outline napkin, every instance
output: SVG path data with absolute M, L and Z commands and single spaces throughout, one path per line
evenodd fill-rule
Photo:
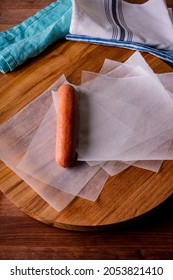
M 68 33 L 71 19 L 71 0 L 59 0 L 46 7 L 38 12 L 33 16 L 27 19 L 20 24 L 10 29 L 0 33 L 0 70 L 3 74 L 13 70 L 20 65 L 30 58 L 38 55 L 50 45 L 59 40 L 64 39 L 65 35 Z
M 13 70 L 18 66 L 22 64 L 31 57 L 35 57 L 56 41 L 61 40 L 65 38 L 69 40 L 100 44 L 119 47 L 151 53 L 171 65 L 173 64 L 173 39 L 172 27 L 173 23 L 172 8 L 167 8 L 164 0 L 157 1 L 155 0 L 150 0 L 146 3 L 142 5 L 133 5 L 121 0 L 114 1 L 104 0 L 85 1 L 83 0 L 57 0 L 20 24 L 10 29 L 0 33 L 0 72 L 5 73 Z M 143 23 L 147 22 L 147 27 Z M 92 29 L 87 27 L 92 25 Z M 89 29 L 92 33 L 88 34 Z M 73 13 L 72 10 L 72 2 L 73 4 Z M 148 28 L 150 22 L 150 28 Z
M 79 41 L 110 46 L 116 46 L 150 53 L 168 62 L 173 64 L 173 31 L 172 10 L 167 8 L 165 0 L 150 0 L 143 4 L 131 4 L 121 0 L 74 0 L 72 3 L 72 17 L 69 34 L 65 37 L 69 40 Z

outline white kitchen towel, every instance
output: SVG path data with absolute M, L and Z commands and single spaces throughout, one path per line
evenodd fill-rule
M 173 64 L 173 25 L 171 9 L 167 7 L 165 0 L 149 0 L 143 4 L 131 4 L 121 0 L 72 0 L 72 17 L 69 34 L 65 37 L 69 40 L 80 41 L 91 43 L 101 44 L 111 46 L 116 46 L 148 52 L 164 60 Z

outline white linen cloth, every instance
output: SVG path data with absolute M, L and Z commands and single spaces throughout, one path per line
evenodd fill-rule
M 173 32 L 172 9 L 167 7 L 165 0 L 149 0 L 143 4 L 132 4 L 122 0 L 72 0 L 72 17 L 69 34 L 65 37 L 70 40 L 87 42 L 112 46 L 118 46 L 143 51 L 149 52 L 168 62 L 173 63 Z

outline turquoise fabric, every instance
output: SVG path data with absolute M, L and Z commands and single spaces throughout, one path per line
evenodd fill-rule
M 0 33 L 0 70 L 3 74 L 13 70 L 18 66 L 24 63 L 26 60 L 39 54 L 44 50 L 50 45 L 55 42 L 64 38 L 69 31 L 71 19 L 72 7 L 71 0 L 59 0 L 54 2 L 34 15 L 15 27 L 8 30 Z

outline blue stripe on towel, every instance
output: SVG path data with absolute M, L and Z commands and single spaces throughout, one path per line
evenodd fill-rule
M 173 68 L 173 51 L 171 51 L 156 49 L 156 48 L 141 44 L 137 43 L 127 42 L 122 41 L 105 39 L 93 37 L 88 37 L 83 35 L 79 35 L 67 34 L 66 37 L 67 40 L 89 43 L 102 45 L 107 46 L 112 46 L 130 49 L 133 50 L 137 50 L 143 52 L 147 52 L 157 57 L 171 65 Z

